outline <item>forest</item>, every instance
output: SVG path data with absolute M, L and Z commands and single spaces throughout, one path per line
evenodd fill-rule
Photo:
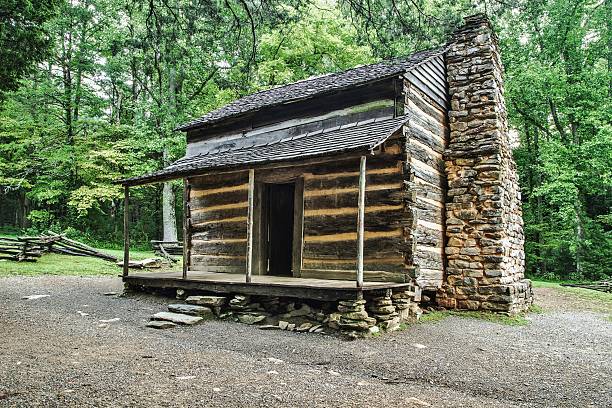
M 527 276 L 570 281 L 597 280 L 612 276 L 612 111 L 611 42 L 612 0 L 146 0 L 0 0 L 0 228 L 7 232 L 36 233 L 51 229 L 105 248 L 119 246 L 122 240 L 122 188 L 112 181 L 156 170 L 181 157 L 185 148 L 184 134 L 172 130 L 177 126 L 244 95 L 287 83 L 441 45 L 465 16 L 479 12 L 487 13 L 498 33 L 505 70 L 505 94 L 512 134 L 517 141 L 514 153 L 519 169 L 525 225 Z M 132 193 L 132 241 L 145 247 L 149 240 L 176 237 L 182 209 L 182 182 L 135 188 Z

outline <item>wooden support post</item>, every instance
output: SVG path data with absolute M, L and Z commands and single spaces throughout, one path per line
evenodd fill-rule
M 187 177 L 184 180 L 183 208 L 183 267 L 182 278 L 186 280 L 189 266 L 190 256 L 190 230 L 189 225 L 190 219 L 190 209 L 189 204 L 190 188 Z
M 362 156 L 360 160 L 359 188 L 358 201 L 358 213 L 357 242 L 358 246 L 357 251 L 357 274 L 356 281 L 357 287 L 361 288 L 363 285 L 364 237 L 364 228 L 365 206 L 365 196 L 366 174 L 366 156 Z
M 253 261 L 253 231 L 254 209 L 254 169 L 250 169 L 249 172 L 248 197 L 248 207 L 247 230 L 247 243 L 246 266 L 246 281 L 247 283 L 251 282 L 252 271 Z
M 124 187 L 124 248 L 123 265 L 123 269 L 122 276 L 127 278 L 129 269 L 129 188 L 126 184 Z

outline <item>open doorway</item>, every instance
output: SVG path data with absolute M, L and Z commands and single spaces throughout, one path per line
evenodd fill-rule
M 274 184 L 265 184 L 265 202 L 266 220 L 263 231 L 267 250 L 267 274 L 278 276 L 292 276 L 292 259 L 294 224 L 294 203 L 295 183 Z

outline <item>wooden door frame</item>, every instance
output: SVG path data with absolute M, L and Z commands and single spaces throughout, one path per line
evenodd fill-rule
M 265 184 L 271 184 L 294 183 L 295 187 L 294 192 L 293 240 L 292 245 L 292 264 L 291 271 L 293 277 L 300 277 L 302 264 L 303 235 L 304 181 L 303 175 L 289 174 L 275 172 L 273 171 L 255 171 L 255 177 L 253 233 L 253 256 L 254 260 L 253 269 L 253 274 L 258 275 L 267 275 L 267 241 L 263 239 L 267 222 L 267 212 L 263 211 L 266 204 L 265 188 Z

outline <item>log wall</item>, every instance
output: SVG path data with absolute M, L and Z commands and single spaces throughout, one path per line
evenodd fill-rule
M 301 277 L 353 280 L 356 276 L 358 193 L 359 171 L 359 159 L 355 158 L 340 165 L 317 166 L 304 173 L 303 255 Z M 404 157 L 402 150 L 403 141 L 399 139 L 387 143 L 384 150 L 373 156 L 368 155 L 366 165 L 365 225 L 364 244 L 364 281 L 389 281 L 404 282 L 410 280 L 405 260 L 412 243 L 406 240 L 406 229 L 410 229 L 412 221 L 405 210 L 404 199 Z
M 409 191 L 407 206 L 417 221 L 413 234 L 415 246 L 411 261 L 417 268 L 417 284 L 424 289 L 435 289 L 441 286 L 444 278 L 445 264 L 444 250 L 445 230 L 445 210 L 446 180 L 443 155 L 448 142 L 448 122 L 445 110 L 416 85 L 407 80 L 404 85 L 405 99 L 405 113 L 410 115 L 409 124 L 404 128 L 406 139 L 406 159 L 409 164 L 409 173 L 406 179 Z
M 248 171 L 196 177 L 188 179 L 189 189 L 189 200 L 190 218 L 188 222 L 190 259 L 189 264 L 191 270 L 205 270 L 211 272 L 245 273 L 246 267 L 246 256 L 248 196 Z

